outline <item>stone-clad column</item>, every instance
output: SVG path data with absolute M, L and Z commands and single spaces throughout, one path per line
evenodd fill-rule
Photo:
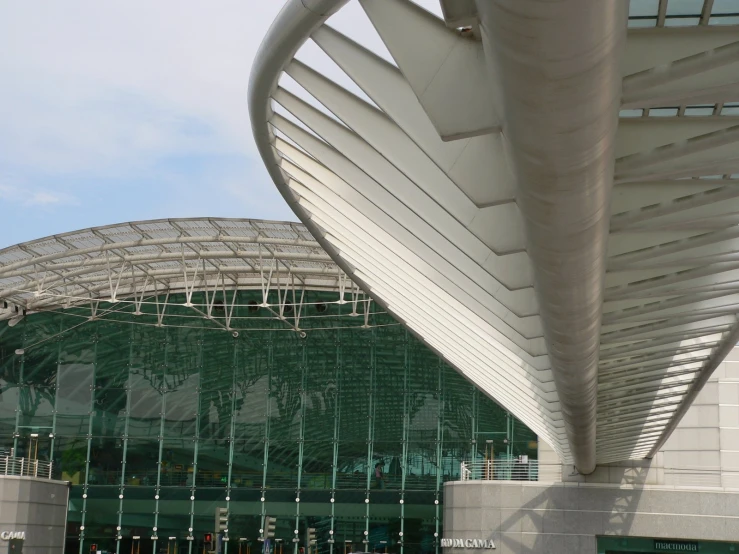
M 2 539 L 3 533 L 23 533 L 23 554 L 62 554 L 64 550 L 69 490 L 68 482 L 17 476 L 0 476 L 0 552 L 8 552 L 9 540 Z

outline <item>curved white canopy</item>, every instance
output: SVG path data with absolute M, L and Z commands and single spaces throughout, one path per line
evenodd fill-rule
M 718 25 L 727 19 L 707 0 L 699 14 L 685 14 L 664 0 L 650 13 L 636 0 L 629 7 L 621 1 L 564 0 L 547 7 L 529 0 L 441 0 L 443 20 L 407 0 L 358 0 L 393 59 L 389 62 L 325 23 L 347 0 L 289 0 L 268 33 L 253 67 L 249 99 L 253 130 L 261 154 L 279 190 L 332 258 L 359 284 L 451 364 L 526 423 L 584 473 L 599 463 L 654 455 L 714 369 L 737 340 L 739 234 L 734 230 L 739 197 L 739 92 L 739 27 Z M 309 37 L 341 68 L 353 86 L 343 86 L 293 56 Z M 303 88 L 298 95 L 279 83 L 285 74 Z
M 165 313 L 171 296 L 181 294 L 194 317 L 208 319 L 213 326 L 238 331 L 238 325 L 228 315 L 234 310 L 231 304 L 216 314 L 212 310 L 217 295 L 227 304 L 237 301 L 235 295 L 225 292 L 248 289 L 262 291 L 262 306 L 270 310 L 290 328 L 300 330 L 299 309 L 291 309 L 293 304 L 300 304 L 303 290 L 337 291 L 336 302 L 362 302 L 361 312 L 367 313 L 365 296 L 332 261 L 301 223 L 235 219 L 208 218 L 204 219 L 173 219 L 133 222 L 88 229 L 48 237 L 0 249 L 0 319 L 14 323 L 28 313 L 76 307 L 90 307 L 90 317 L 95 317 L 99 302 L 110 302 L 124 310 L 141 313 L 142 304 L 156 304 L 157 325 L 168 325 Z M 208 301 L 197 304 L 191 301 L 194 292 L 204 292 Z M 286 306 L 291 317 L 284 317 Z

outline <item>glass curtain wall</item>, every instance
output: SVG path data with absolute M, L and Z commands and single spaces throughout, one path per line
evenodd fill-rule
M 15 326 L 0 325 L 0 450 L 23 457 L 31 436 L 37 435 L 39 457 L 53 461 L 56 476 L 72 482 L 67 552 L 88 552 L 93 543 L 99 551 L 149 553 L 202 552 L 204 534 L 215 532 L 217 508 L 228 508 L 222 552 L 258 554 L 264 548 L 258 540 L 267 516 L 276 518 L 275 553 L 299 553 L 305 546 L 307 528 L 315 529 L 317 545 L 311 553 L 384 552 L 438 552 L 443 482 L 458 479 L 461 461 L 536 455 L 536 435 L 474 387 L 371 302 L 358 315 L 356 304 L 336 302 L 336 294 L 307 292 L 300 306 L 283 305 L 281 321 L 272 308 L 260 307 L 261 292 L 240 291 L 230 317 L 237 334 L 206 326 L 179 298 L 170 298 L 167 308 L 149 303 L 138 308 L 152 317 L 133 313 L 134 308 L 100 304 L 90 320 L 90 311 L 77 308 L 30 315 Z M 295 309 L 302 310 L 299 333 L 286 323 Z M 207 301 L 196 293 L 191 301 L 204 306 Z M 214 316 L 228 308 L 216 300 Z

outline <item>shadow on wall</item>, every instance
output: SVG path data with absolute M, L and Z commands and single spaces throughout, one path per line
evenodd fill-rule
M 629 535 L 643 490 L 640 486 L 633 489 L 596 487 L 590 488 L 552 485 L 543 490 L 539 487 L 501 487 L 496 490 L 500 493 L 501 521 L 497 535 L 502 551 L 520 552 L 524 554 L 539 554 L 543 552 L 594 552 L 595 536 L 603 533 L 606 528 L 609 535 Z M 623 484 L 643 484 L 648 473 L 649 467 L 629 468 L 629 478 Z M 497 525 L 490 525 L 488 529 L 495 529 Z
M 650 340 L 633 342 L 638 337 L 642 337 L 650 332 L 678 324 L 672 320 L 644 325 L 639 321 L 628 322 L 630 318 L 619 315 L 620 321 L 627 326 L 616 331 L 604 332 L 601 339 L 605 343 L 600 353 L 599 370 L 603 376 L 598 382 L 598 411 L 596 436 L 616 441 L 621 451 L 630 453 L 628 457 L 645 455 L 642 442 L 645 432 L 654 432 L 654 429 L 646 429 L 649 418 L 634 419 L 634 411 L 650 414 L 656 402 L 669 396 L 674 399 L 682 394 L 688 395 L 694 391 L 698 393 L 705 383 L 700 383 L 699 373 L 684 393 L 676 393 L 670 379 L 685 371 L 679 358 L 687 353 L 694 355 L 704 352 L 708 358 L 703 369 L 711 374 L 722 357 L 718 357 L 720 349 L 713 351 L 706 344 L 707 340 L 702 337 L 685 339 L 667 350 L 654 353 L 647 351 L 653 346 Z M 631 364 L 644 364 L 654 376 L 649 378 L 650 388 L 634 397 L 632 387 L 612 387 L 624 378 L 622 366 L 630 368 Z M 660 437 L 654 437 L 655 444 L 659 444 Z M 629 344 L 612 346 L 625 341 Z M 610 323 L 606 316 L 604 324 Z M 625 427 L 629 432 L 623 435 Z

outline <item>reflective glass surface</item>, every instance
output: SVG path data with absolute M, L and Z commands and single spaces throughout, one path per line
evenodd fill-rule
M 365 551 L 392 552 L 438 552 L 436 538 L 441 536 L 442 484 L 459 478 L 461 461 L 537 455 L 536 435 L 460 376 L 373 303 L 359 309 L 351 302 L 336 302 L 336 293 L 306 292 L 301 303 L 285 306 L 284 319 L 262 303 L 261 292 L 239 291 L 229 320 L 238 333 L 206 327 L 183 298 L 169 297 L 166 307 L 149 301 L 139 309 L 162 318 L 134 315 L 132 305 L 101 304 L 93 310 L 78 308 L 29 315 L 13 327 L 0 323 L 0 450 L 26 455 L 31 440 L 38 441 L 38 457 L 53 461 L 56 476 L 72 482 L 67 552 L 88 552 L 90 543 L 110 552 L 202 552 L 204 533 L 215 532 L 217 508 L 227 508 L 225 552 L 261 553 L 260 532 L 267 517 L 276 517 L 275 552 L 299 552 L 305 546 L 307 528 L 316 529 L 314 553 Z M 194 294 L 195 308 L 208 304 L 203 294 Z

